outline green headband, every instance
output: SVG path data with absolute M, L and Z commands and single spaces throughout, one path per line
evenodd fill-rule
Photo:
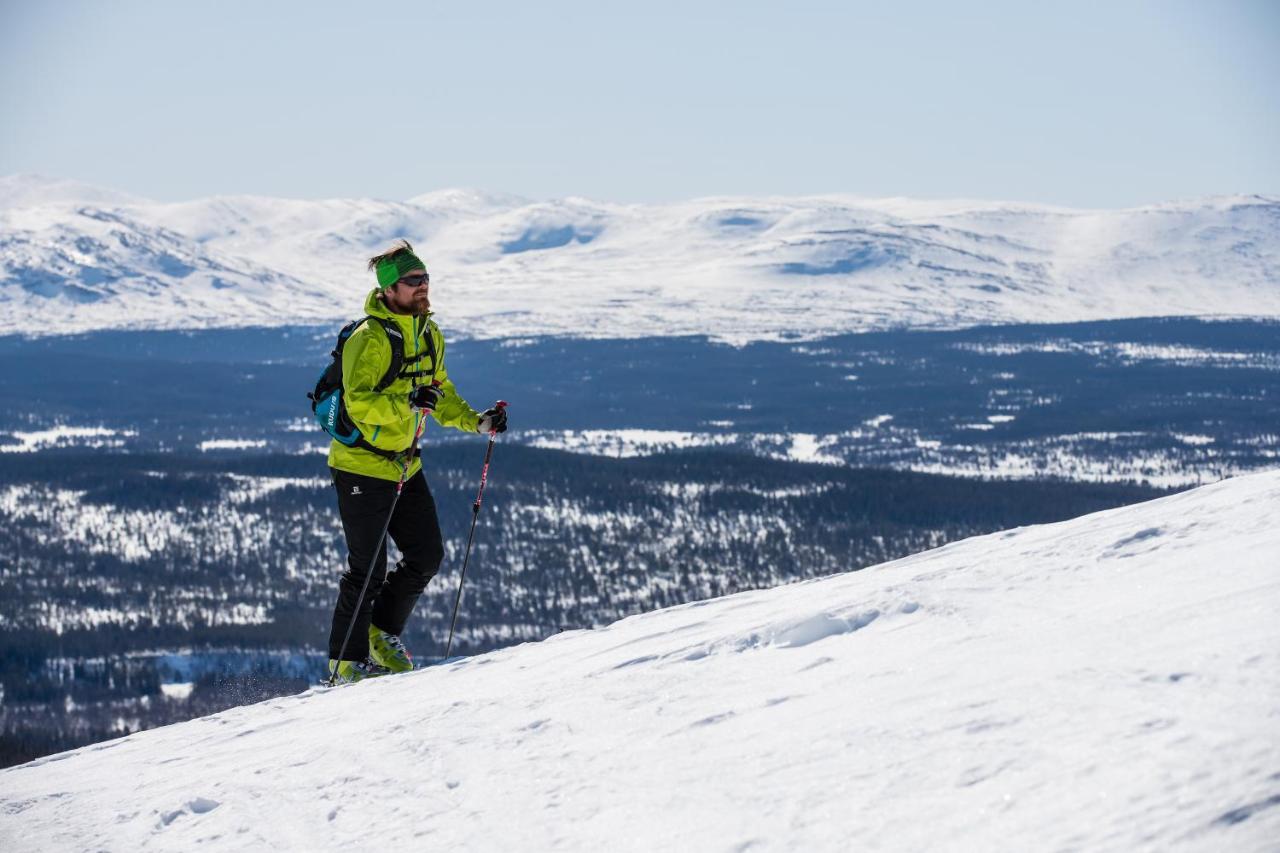
M 381 260 L 377 263 L 375 268 L 377 280 L 379 287 L 384 289 L 396 282 L 407 273 L 416 269 L 426 269 L 423 263 L 412 251 L 405 250 L 397 253 L 394 257 Z

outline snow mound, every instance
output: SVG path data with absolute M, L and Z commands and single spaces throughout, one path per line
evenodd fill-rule
M 1280 838 L 1280 605 L 1280 471 L 1270 471 L 1075 520 L 978 537 L 868 570 L 671 608 L 400 676 L 272 701 L 54 756 L 0 773 L 0 835 L 6 850 L 67 849 L 490 849 L 1267 850 Z

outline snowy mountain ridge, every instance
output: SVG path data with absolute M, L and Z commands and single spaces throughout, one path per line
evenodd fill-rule
M 493 849 L 749 849 L 1268 850 L 1280 834 L 1280 622 L 1279 471 L 1273 470 L 1078 519 L 977 537 L 867 570 L 686 605 L 361 685 L 279 699 L 65 753 L 0 772 L 0 836 L 6 849 L 185 849 L 205 843 L 224 849 L 408 848 Z
M 547 334 L 586 337 L 633 337 L 702 334 L 733 342 L 796 338 L 896 327 L 948 327 L 1011 322 L 1063 322 L 1143 316 L 1280 316 L 1280 199 L 1264 196 L 1229 196 L 1114 211 L 1093 211 L 1027 204 L 820 197 L 709 198 L 665 205 L 609 204 L 574 198 L 543 202 L 460 189 L 427 193 L 403 202 L 348 199 L 309 201 L 242 196 L 159 204 L 69 182 L 18 176 L 0 179 L 0 333 L 42 334 L 54 317 L 59 332 L 120 328 L 198 328 L 336 321 L 355 313 L 371 282 L 363 261 L 398 238 L 410 238 L 433 272 L 435 308 L 453 333 L 486 338 Z

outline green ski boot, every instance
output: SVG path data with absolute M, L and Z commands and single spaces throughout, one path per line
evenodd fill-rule
M 369 678 L 390 674 L 391 670 L 377 663 L 371 656 L 361 661 L 353 661 L 347 660 L 337 661 L 330 658 L 329 665 L 329 671 L 332 675 L 336 669 L 335 684 L 343 684 L 354 683 Z
M 414 664 L 412 658 L 399 636 L 384 632 L 371 624 L 369 630 L 369 640 L 370 656 L 373 661 L 393 673 L 399 673 L 414 670 Z

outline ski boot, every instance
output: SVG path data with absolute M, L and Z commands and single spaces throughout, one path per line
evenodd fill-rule
M 335 684 L 341 684 L 354 683 L 366 679 L 390 674 L 391 670 L 379 664 L 370 656 L 361 661 L 353 661 L 347 660 L 337 661 L 330 658 L 329 665 L 329 671 L 332 676 L 336 671 Z
M 370 658 L 376 663 L 394 673 L 410 671 L 414 669 L 414 664 L 411 656 L 399 636 L 384 632 L 371 624 L 369 630 L 369 638 Z

